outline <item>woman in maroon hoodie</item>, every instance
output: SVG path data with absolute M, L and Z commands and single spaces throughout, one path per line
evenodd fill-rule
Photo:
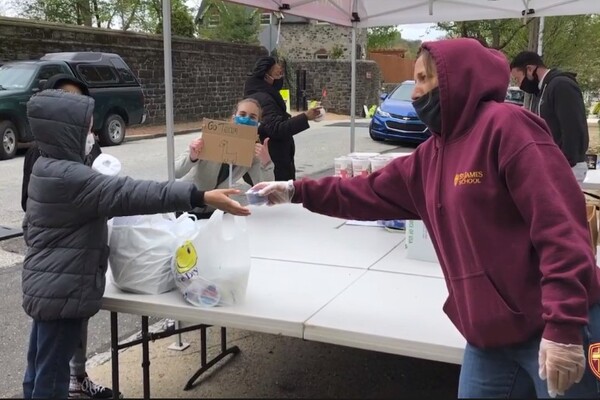
M 508 61 L 500 52 L 486 48 L 474 39 L 453 39 L 424 44 L 415 66 L 414 106 L 419 116 L 434 134 L 408 157 L 401 157 L 366 178 L 343 179 L 332 177 L 315 180 L 263 183 L 256 186 L 272 205 L 287 202 L 301 203 L 311 211 L 336 217 L 361 220 L 422 219 L 429 232 L 445 276 L 449 294 L 443 310 L 467 340 L 459 385 L 459 397 L 544 397 L 562 395 L 569 397 L 598 398 L 600 384 L 591 369 L 600 370 L 597 358 L 586 359 L 591 344 L 600 343 L 600 274 L 589 240 L 584 197 L 565 158 L 554 143 L 545 123 L 531 112 L 503 103 L 510 74 Z

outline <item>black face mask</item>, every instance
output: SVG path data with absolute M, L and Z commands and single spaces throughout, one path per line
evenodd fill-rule
M 439 87 L 435 88 L 412 103 L 419 118 L 430 130 L 437 133 L 441 133 L 442 124 L 441 117 L 440 96 Z
M 281 78 L 279 79 L 275 79 L 272 84 L 273 88 L 277 90 L 278 91 L 282 89 L 283 88 L 284 80 L 285 79 Z
M 528 79 L 526 75 L 525 76 L 520 85 L 520 89 L 525 92 L 530 94 L 537 95 L 539 94 L 539 79 L 537 73 L 537 67 L 536 67 L 532 74 L 533 76 L 533 80 Z

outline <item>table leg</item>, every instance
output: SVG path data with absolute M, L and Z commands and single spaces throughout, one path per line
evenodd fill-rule
M 112 381 L 113 399 L 119 399 L 119 360 L 118 325 L 118 313 L 114 312 L 110 312 L 111 322 L 111 351 L 112 373 Z
M 149 339 L 150 341 L 148 330 L 148 316 L 142 316 L 142 358 L 143 380 L 143 398 L 146 400 L 150 400 L 150 371 L 149 348 Z
M 226 328 L 221 328 L 221 353 L 208 362 L 207 361 L 207 339 L 206 330 L 207 326 L 205 326 L 200 328 L 201 334 L 201 368 L 189 379 L 184 388 L 185 391 L 192 389 L 196 380 L 205 372 L 224 358 L 229 355 L 234 355 L 240 352 L 238 346 L 227 348 Z

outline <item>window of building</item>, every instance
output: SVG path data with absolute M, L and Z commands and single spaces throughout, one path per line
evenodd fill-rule
M 272 13 L 269 13 L 265 12 L 260 14 L 260 24 L 263 25 L 271 25 L 272 21 Z
M 327 51 L 325 49 L 321 49 L 314 53 L 314 55 L 315 59 L 324 60 L 329 59 L 329 55 Z
M 220 21 L 220 15 L 216 13 L 214 13 L 208 16 L 208 27 L 215 27 L 219 25 Z

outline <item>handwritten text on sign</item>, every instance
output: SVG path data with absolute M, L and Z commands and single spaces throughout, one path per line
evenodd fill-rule
M 229 122 L 206 119 L 204 119 L 202 126 L 202 137 L 204 141 L 204 147 L 202 151 L 199 155 L 200 159 L 223 163 L 251 167 L 254 154 L 254 149 L 258 136 L 257 127 L 236 124 Z

